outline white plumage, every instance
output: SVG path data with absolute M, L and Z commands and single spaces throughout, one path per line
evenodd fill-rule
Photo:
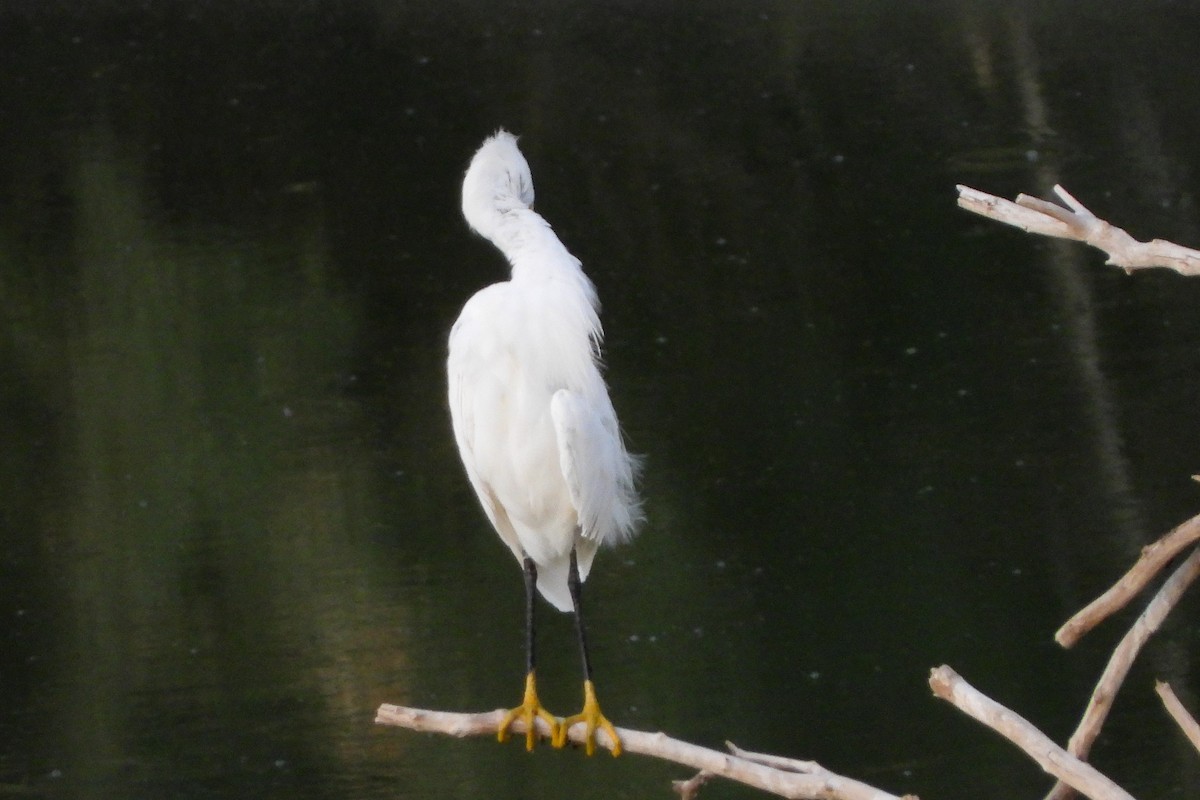
M 576 549 L 580 578 L 586 578 L 599 544 L 620 542 L 633 534 L 641 517 L 635 482 L 638 463 L 626 450 L 598 363 L 602 332 L 595 289 L 577 261 L 560 242 L 547 222 L 531 208 L 534 199 L 531 173 L 513 135 L 501 130 L 485 141 L 472 160 L 463 183 L 463 214 L 472 228 L 498 246 L 511 265 L 511 279 L 483 288 L 466 303 L 450 334 L 448 363 L 449 403 L 457 445 L 471 483 L 491 523 L 520 563 L 528 555 L 538 567 L 538 589 L 549 602 L 564 612 L 573 609 L 567 581 L 570 552 Z

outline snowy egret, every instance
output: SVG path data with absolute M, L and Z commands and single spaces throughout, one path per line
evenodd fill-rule
M 620 741 L 596 700 L 581 605 L 581 589 L 600 545 L 620 542 L 632 536 L 642 516 L 635 485 L 639 461 L 627 452 L 598 362 L 602 334 L 595 288 L 545 220 L 531 208 L 534 197 L 531 171 L 512 134 L 501 130 L 484 142 L 473 158 L 463 181 L 462 211 L 471 228 L 495 244 L 511 264 L 511 279 L 486 286 L 467 301 L 450 334 L 448 363 L 449 403 L 455 437 L 467 475 L 491 524 L 525 570 L 527 672 L 523 702 L 507 714 L 497 733 L 502 742 L 517 718 L 526 722 L 526 748 L 533 749 L 535 717 L 550 725 L 552 745 L 562 747 L 572 724 L 586 723 L 586 752 L 593 754 L 595 729 L 601 728 L 613 739 L 613 756 L 620 753 Z M 538 700 L 535 675 L 535 587 L 557 609 L 574 613 L 584 672 L 584 710 L 559 722 Z

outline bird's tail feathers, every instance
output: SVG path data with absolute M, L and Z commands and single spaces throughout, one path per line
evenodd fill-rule
M 618 501 L 614 505 L 613 519 L 614 523 L 614 534 L 611 539 L 612 544 L 622 543 L 634 537 L 645 519 L 642 501 L 636 488 L 645 460 L 644 456 L 635 454 L 626 454 L 625 468 L 618 477 Z

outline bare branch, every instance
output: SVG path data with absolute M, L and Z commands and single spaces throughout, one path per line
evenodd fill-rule
M 1096 769 L 1066 752 L 1033 725 L 1019 715 L 979 692 L 948 666 L 943 665 L 932 670 L 929 681 L 935 695 L 951 703 L 968 715 L 999 733 L 1027 753 L 1043 770 L 1070 785 L 1093 800 L 1133 800 L 1132 796 Z
M 958 205 L 967 210 L 1032 233 L 1084 242 L 1105 252 L 1108 257 L 1106 263 L 1131 271 L 1135 269 L 1160 267 L 1171 269 L 1185 275 L 1200 275 L 1200 251 L 1157 239 L 1147 242 L 1138 241 L 1123 230 L 1097 217 L 1062 187 L 1055 185 L 1054 190 L 1066 207 L 1021 194 L 1013 202 L 958 184 Z
M 840 777 L 813 761 L 809 760 L 800 760 L 787 757 L 752 752 L 741 749 L 728 740 L 725 745 L 735 756 L 782 771 L 816 775 L 824 775 L 832 779 Z M 906 794 L 900 800 L 918 800 L 917 795 Z
M 1121 609 L 1153 579 L 1164 566 L 1184 549 L 1200 539 L 1200 514 L 1178 526 L 1156 542 L 1143 548 L 1139 560 L 1118 582 L 1065 623 L 1054 636 L 1062 647 L 1071 647 L 1086 633 L 1109 616 Z
M 671 738 L 663 733 L 651 733 L 617 727 L 624 753 L 636 753 L 673 762 L 754 787 L 779 796 L 799 800 L 902 800 L 897 796 L 855 780 L 838 775 L 817 766 L 815 772 L 769 765 L 764 761 L 778 757 L 724 753 Z M 384 704 L 377 709 L 376 724 L 402 727 L 424 732 L 440 733 L 460 737 L 479 735 L 494 736 L 505 710 L 482 713 L 462 713 L 417 709 Z M 575 743 L 583 743 L 584 725 L 580 723 L 569 729 L 568 736 Z M 597 745 L 611 749 L 612 742 L 603 731 L 596 731 Z M 523 734 L 526 728 L 519 718 L 510 726 L 513 734 Z M 536 720 L 537 731 L 544 738 L 549 736 L 549 728 L 542 720 Z M 786 761 L 795 764 L 811 763 Z
M 1168 683 L 1159 680 L 1156 684 L 1156 690 L 1168 712 L 1179 726 L 1194 748 L 1200 751 L 1200 726 L 1179 700 Z
M 818 774 L 826 771 L 821 765 L 814 761 L 808 760 L 800 760 L 776 755 L 764 754 L 743 750 L 731 742 L 726 741 L 726 748 L 736 756 L 776 769 L 792 772 L 810 774 Z
M 1098 682 L 1080 723 L 1068 744 L 1068 752 L 1081 759 L 1086 759 L 1121 686 L 1141 648 L 1159 627 L 1168 614 L 1200 572 L 1200 550 L 1196 550 L 1181 564 L 1159 590 L 1115 649 Z M 1063 800 L 1072 794 L 1065 781 L 1060 781 L 1047 795 L 1045 800 Z
M 1095 215 L 1091 212 L 1062 186 L 1055 184 L 1054 191 L 1069 209 L 1080 216 L 1094 219 Z
M 693 800 L 698 795 L 700 788 L 714 776 L 713 773 L 702 770 L 690 779 L 686 780 L 678 780 L 672 781 L 672 789 L 680 796 L 681 800 Z
M 1003 223 L 1017 227 L 1029 232 L 1060 238 L 1073 238 L 1070 225 L 1055 215 L 1004 199 L 963 185 L 957 185 L 959 194 L 958 205 L 962 208 Z

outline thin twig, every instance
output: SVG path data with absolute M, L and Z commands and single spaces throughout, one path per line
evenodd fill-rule
M 1114 585 L 1065 623 L 1054 636 L 1062 647 L 1071 647 L 1086 633 L 1106 618 L 1122 608 L 1152 580 L 1166 564 L 1187 547 L 1200 540 L 1200 514 L 1178 526 L 1153 544 L 1144 547 L 1136 564 Z
M 1160 267 L 1174 270 L 1184 275 L 1200 275 L 1200 252 L 1158 238 L 1146 243 L 1135 239 L 1125 231 L 1097 217 L 1063 188 L 1056 185 L 1053 190 L 1066 207 L 1022 194 L 1014 202 L 959 184 L 958 206 L 997 221 L 1046 236 L 1082 241 L 1105 252 L 1108 257 L 1106 263 L 1131 271 L 1135 269 Z
M 951 703 L 968 715 L 996 731 L 1023 750 L 1046 772 L 1067 783 L 1094 800 L 1133 800 L 1132 796 L 1092 766 L 1070 755 L 1024 718 L 978 691 L 948 666 L 943 665 L 932 670 L 929 681 L 935 695 Z
M 745 750 L 726 740 L 726 747 L 734 755 L 765 766 L 790 772 L 809 774 L 816 774 L 827 771 L 815 761 L 794 759 L 789 757 L 757 753 Z
M 1168 614 L 1200 572 L 1200 549 L 1194 551 L 1174 572 L 1162 586 L 1117 646 L 1099 680 L 1079 725 L 1068 742 L 1068 752 L 1081 759 L 1086 759 L 1121 686 L 1141 648 L 1159 627 Z M 1046 795 L 1046 800 L 1064 800 L 1072 794 L 1071 788 L 1062 780 Z
M 701 770 L 689 780 L 676 780 L 672 781 L 672 789 L 680 796 L 681 800 L 693 800 L 698 794 L 701 787 L 711 779 L 714 775 L 706 770 Z
M 1196 750 L 1200 752 L 1200 726 L 1178 698 L 1169 684 L 1158 680 L 1156 684 L 1156 691 L 1159 695 L 1166 709 Z
M 726 747 L 734 755 L 752 762 L 786 772 L 799 773 L 811 775 L 825 775 L 832 779 L 840 777 L 825 768 L 815 761 L 795 759 L 788 757 L 752 752 L 743 749 L 726 740 Z M 900 800 L 918 800 L 916 795 L 906 794 Z
M 664 734 L 617 728 L 624 753 L 640 754 L 673 762 L 754 787 L 779 796 L 799 800 L 902 800 L 895 795 L 852 779 L 821 769 L 815 774 L 773 767 L 742 756 L 717 751 L 674 739 Z M 463 713 L 417 709 L 384 704 L 377 710 L 375 723 L 461 737 L 481 735 L 494 736 L 505 714 L 503 710 L 481 713 Z M 583 743 L 584 725 L 579 723 L 568 731 L 570 741 Z M 595 735 L 597 745 L 611 749 L 612 741 L 599 729 Z M 518 719 L 512 723 L 511 731 L 519 737 L 525 730 L 524 723 Z M 549 727 L 540 719 L 535 724 L 541 737 L 549 736 Z

